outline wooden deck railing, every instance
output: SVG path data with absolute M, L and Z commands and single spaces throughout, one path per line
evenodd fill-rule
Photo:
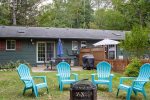
M 124 71 L 127 66 L 130 62 L 130 60 L 126 59 L 117 59 L 109 60 L 111 59 L 106 59 L 105 55 L 104 48 L 97 48 L 99 49 L 95 48 L 91 49 L 87 48 L 86 49 L 82 49 L 80 52 L 79 59 L 79 63 L 82 67 L 82 57 L 83 55 L 88 53 L 93 54 L 94 58 L 94 66 L 96 67 L 97 64 L 102 61 L 106 61 L 110 63 L 112 66 L 113 71 Z M 141 60 L 142 64 L 146 63 L 150 63 L 150 59 L 148 60 Z

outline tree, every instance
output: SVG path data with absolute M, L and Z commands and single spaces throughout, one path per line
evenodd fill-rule
M 89 24 L 92 19 L 92 13 L 93 11 L 90 5 L 90 0 L 77 0 L 79 1 L 75 0 L 53 0 L 53 3 L 49 5 L 47 5 L 47 7 L 41 12 L 45 12 L 40 14 L 42 15 L 38 16 L 39 25 L 53 27 L 64 27 L 81 28 L 88 28 L 90 27 Z
M 98 9 L 100 10 L 96 10 L 95 14 L 95 18 L 94 23 L 95 21 L 96 27 L 97 25 L 99 29 L 104 29 L 119 30 L 124 30 L 126 25 L 125 23 L 125 19 L 123 15 L 119 12 L 111 9 L 107 10 L 103 9 Z
M 70 18 L 72 22 L 72 27 L 75 28 L 90 28 L 90 25 L 89 25 L 93 18 L 92 13 L 93 15 L 93 11 L 91 7 L 91 3 L 90 0 L 77 0 L 79 1 L 75 0 L 69 0 L 67 6 L 67 10 L 70 15 L 69 18 L 70 16 L 69 20 Z
M 131 32 L 127 32 L 125 38 L 125 39 L 122 43 L 122 45 L 121 43 L 123 49 L 126 50 L 126 51 L 131 53 L 131 55 L 138 57 L 140 57 L 147 49 L 148 51 L 148 49 L 150 46 L 149 42 L 149 38 L 148 33 L 149 33 L 148 29 L 143 28 L 138 26 L 138 27 L 136 26 L 135 28 L 134 26 Z
M 125 18 L 129 30 L 133 28 L 132 27 L 136 24 L 137 25 L 139 25 L 143 27 L 147 27 L 150 23 L 150 1 L 148 0 L 113 0 L 114 9 L 117 11 L 119 11 Z
M 11 21 L 10 16 L 10 11 L 9 2 L 6 0 L 7 1 L 2 1 L 4 2 L 0 1 L 0 25 L 10 25 Z
M 68 17 L 69 15 L 67 11 L 66 10 L 66 1 L 58 0 L 53 0 L 53 3 L 45 6 L 43 10 L 42 9 L 40 14 L 37 18 L 39 23 L 37 23 L 41 26 L 56 27 L 69 27 L 71 22 Z
M 36 17 L 38 14 L 38 5 L 40 1 L 41 0 L 17 0 L 16 5 L 16 15 L 17 25 L 28 25 L 32 26 L 36 25 L 36 24 L 37 20 L 36 22 Z

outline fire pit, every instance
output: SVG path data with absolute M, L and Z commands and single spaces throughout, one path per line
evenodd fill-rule
M 73 83 L 72 85 L 71 83 L 70 96 L 70 100 L 97 100 L 97 87 L 94 85 L 93 84 L 90 80 L 89 82 L 88 79 L 84 79 Z

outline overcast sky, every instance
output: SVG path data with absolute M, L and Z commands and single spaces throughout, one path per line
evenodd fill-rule
M 44 4 L 51 3 L 53 1 L 51 0 L 46 0 L 42 3 Z

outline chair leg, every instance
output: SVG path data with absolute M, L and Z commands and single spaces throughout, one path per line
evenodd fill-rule
M 112 84 L 110 82 L 109 87 L 109 92 L 112 92 Z
M 25 86 L 23 90 L 23 96 L 25 94 L 26 88 Z
M 60 91 L 63 91 L 63 83 L 61 83 L 60 86 Z
M 34 93 L 34 89 L 32 87 L 32 95 Z
M 47 93 L 49 93 L 49 91 L 48 87 L 46 87 L 47 89 Z
M 132 89 L 130 87 L 127 92 L 126 100 L 130 100 L 131 92 L 132 94 Z
M 145 99 L 146 99 L 146 93 L 144 89 L 142 92 Z
M 60 88 L 60 83 L 59 85 L 59 90 Z
M 118 97 L 120 89 L 118 88 L 117 92 L 116 97 Z
M 33 86 L 35 87 L 33 87 L 35 96 L 38 97 L 38 91 L 37 87 Z
M 137 91 L 133 90 L 134 94 L 137 95 Z

